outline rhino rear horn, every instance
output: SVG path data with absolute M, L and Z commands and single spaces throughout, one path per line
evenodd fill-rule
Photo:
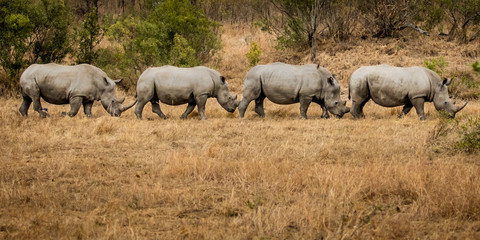
M 116 101 L 121 104 L 125 101 L 125 97 L 122 98 L 118 100 Z
M 468 103 L 469 102 L 464 102 L 466 103 L 462 106 L 457 108 L 458 109 L 454 112 L 456 113 L 462 110 Z
M 123 106 L 122 104 L 121 111 L 123 112 L 129 109 L 134 106 L 137 102 L 137 100 L 135 100 L 132 104 L 128 106 Z

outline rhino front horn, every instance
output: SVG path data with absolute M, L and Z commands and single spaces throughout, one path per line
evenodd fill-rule
M 131 104 L 132 105 L 126 106 L 126 107 L 122 105 L 121 110 L 123 112 L 129 109 L 134 106 L 137 102 L 137 100 L 134 100 L 136 101 Z
M 462 106 L 456 109 L 458 110 L 455 111 L 456 113 L 462 110 L 468 103 L 469 102 L 464 102 L 466 103 Z

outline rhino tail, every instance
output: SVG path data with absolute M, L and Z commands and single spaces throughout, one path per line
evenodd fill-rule
M 351 95 L 350 88 L 351 90 L 350 83 L 350 79 L 349 81 L 348 84 L 349 82 L 348 87 L 348 99 L 351 100 Z

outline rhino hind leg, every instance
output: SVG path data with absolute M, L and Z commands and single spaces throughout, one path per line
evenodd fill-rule
M 367 98 L 366 100 L 360 102 L 353 100 L 352 102 L 352 106 L 350 111 L 353 116 L 355 119 L 364 118 L 365 116 L 363 110 L 363 109 L 365 105 L 369 100 L 371 98 Z
M 185 111 L 181 116 L 181 119 L 187 119 L 187 117 L 194 109 L 196 105 L 196 104 L 193 100 L 193 102 L 188 103 L 188 105 Z
M 255 100 L 255 112 L 261 117 L 265 117 L 264 106 L 264 102 L 265 96 L 266 95 L 262 94 Z
M 424 111 L 424 102 L 425 102 L 424 98 L 416 98 L 412 100 L 411 101 L 416 110 L 417 114 L 420 118 L 420 120 L 426 120 L 426 117 Z
M 83 106 L 85 115 L 89 118 L 92 118 L 93 117 L 92 114 L 91 110 L 92 112 L 93 101 L 85 101 L 84 103 L 83 101 Z
M 158 101 L 153 101 L 151 102 L 152 106 L 152 112 L 156 113 L 158 116 L 164 119 L 165 119 L 169 118 L 162 112 L 159 104 Z
M 83 97 L 74 97 L 70 99 L 70 110 L 68 113 L 62 112 L 62 115 L 68 115 L 69 117 L 73 117 L 77 114 L 80 109 L 82 105 L 83 99 Z
M 45 118 L 50 116 L 44 109 L 41 104 L 39 95 L 34 98 L 32 98 L 33 104 L 33 106 L 34 110 L 38 112 L 40 116 L 40 117 Z
M 20 113 L 25 117 L 28 116 L 28 110 L 32 102 L 32 100 L 29 96 L 25 95 L 23 95 L 23 101 L 19 109 Z
M 310 104 L 312 100 L 312 98 L 306 97 L 301 97 L 300 100 L 300 114 L 302 119 L 307 119 L 307 115 L 306 114 Z
M 409 113 L 409 112 L 413 107 L 413 105 L 410 101 L 406 103 L 403 108 L 401 113 L 399 114 L 398 118 L 402 118 Z

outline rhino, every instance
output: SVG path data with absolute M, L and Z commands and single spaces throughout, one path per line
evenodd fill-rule
M 263 104 L 265 97 L 277 104 L 287 105 L 300 102 L 300 114 L 302 119 L 307 119 L 307 109 L 312 101 L 320 105 L 323 111 L 322 118 L 329 118 L 328 112 L 339 118 L 349 112 L 349 108 L 345 106 L 346 101 L 342 101 L 340 97 L 340 86 L 335 75 L 333 75 L 324 68 L 317 64 L 297 65 L 292 65 L 278 62 L 266 65 L 258 65 L 252 68 L 247 74 L 244 80 L 244 87 L 243 98 L 239 105 L 239 117 L 243 118 L 250 101 L 255 100 L 255 111 L 260 117 L 265 117 Z
M 464 108 L 468 102 L 459 107 L 450 101 L 448 91 L 448 86 L 452 83 L 452 79 L 441 79 L 439 75 L 432 70 L 422 67 L 417 66 L 404 68 L 385 65 L 378 65 L 374 66 L 367 66 L 361 67 L 354 72 L 349 80 L 349 96 L 352 100 L 351 114 L 356 118 L 364 117 L 363 108 L 370 98 L 379 105 L 386 107 L 394 107 L 403 105 L 403 109 L 398 118 L 405 116 L 414 106 L 421 121 L 425 119 L 424 106 L 424 102 L 433 102 L 437 111 L 446 111 L 451 118 L 455 117 L 455 114 Z
M 94 102 L 100 100 L 102 105 L 109 114 L 113 116 L 119 116 L 125 111 L 132 107 L 135 103 L 128 106 L 123 105 L 125 98 L 119 99 L 116 97 L 115 86 L 122 80 L 111 80 L 104 71 L 94 66 L 86 64 L 67 66 L 51 63 L 47 64 L 34 64 L 28 67 L 23 73 L 20 79 L 20 84 L 23 101 L 19 109 L 22 116 L 27 116 L 29 108 L 33 100 L 33 107 L 39 114 L 43 118 L 49 116 L 47 109 L 41 107 L 40 97 L 48 103 L 59 105 L 70 103 L 70 112 L 61 114 L 72 117 L 76 115 L 83 104 L 84 112 L 87 117 L 92 117 L 91 109 Z
M 197 105 L 200 119 L 206 119 L 205 110 L 206 102 L 208 98 L 216 98 L 219 104 L 227 111 L 233 113 L 238 105 L 237 96 L 232 96 L 229 90 L 225 77 L 220 75 L 217 71 L 203 66 L 199 66 L 191 68 L 181 68 L 172 66 L 150 67 L 142 73 L 137 83 L 137 104 L 134 111 L 138 119 L 142 119 L 142 112 L 144 107 L 147 102 L 151 102 L 152 106 L 152 111 L 164 119 L 168 117 L 160 109 L 159 101 L 165 104 L 172 105 L 177 105 L 188 104 L 186 109 L 180 118 L 185 119 L 194 109 Z

